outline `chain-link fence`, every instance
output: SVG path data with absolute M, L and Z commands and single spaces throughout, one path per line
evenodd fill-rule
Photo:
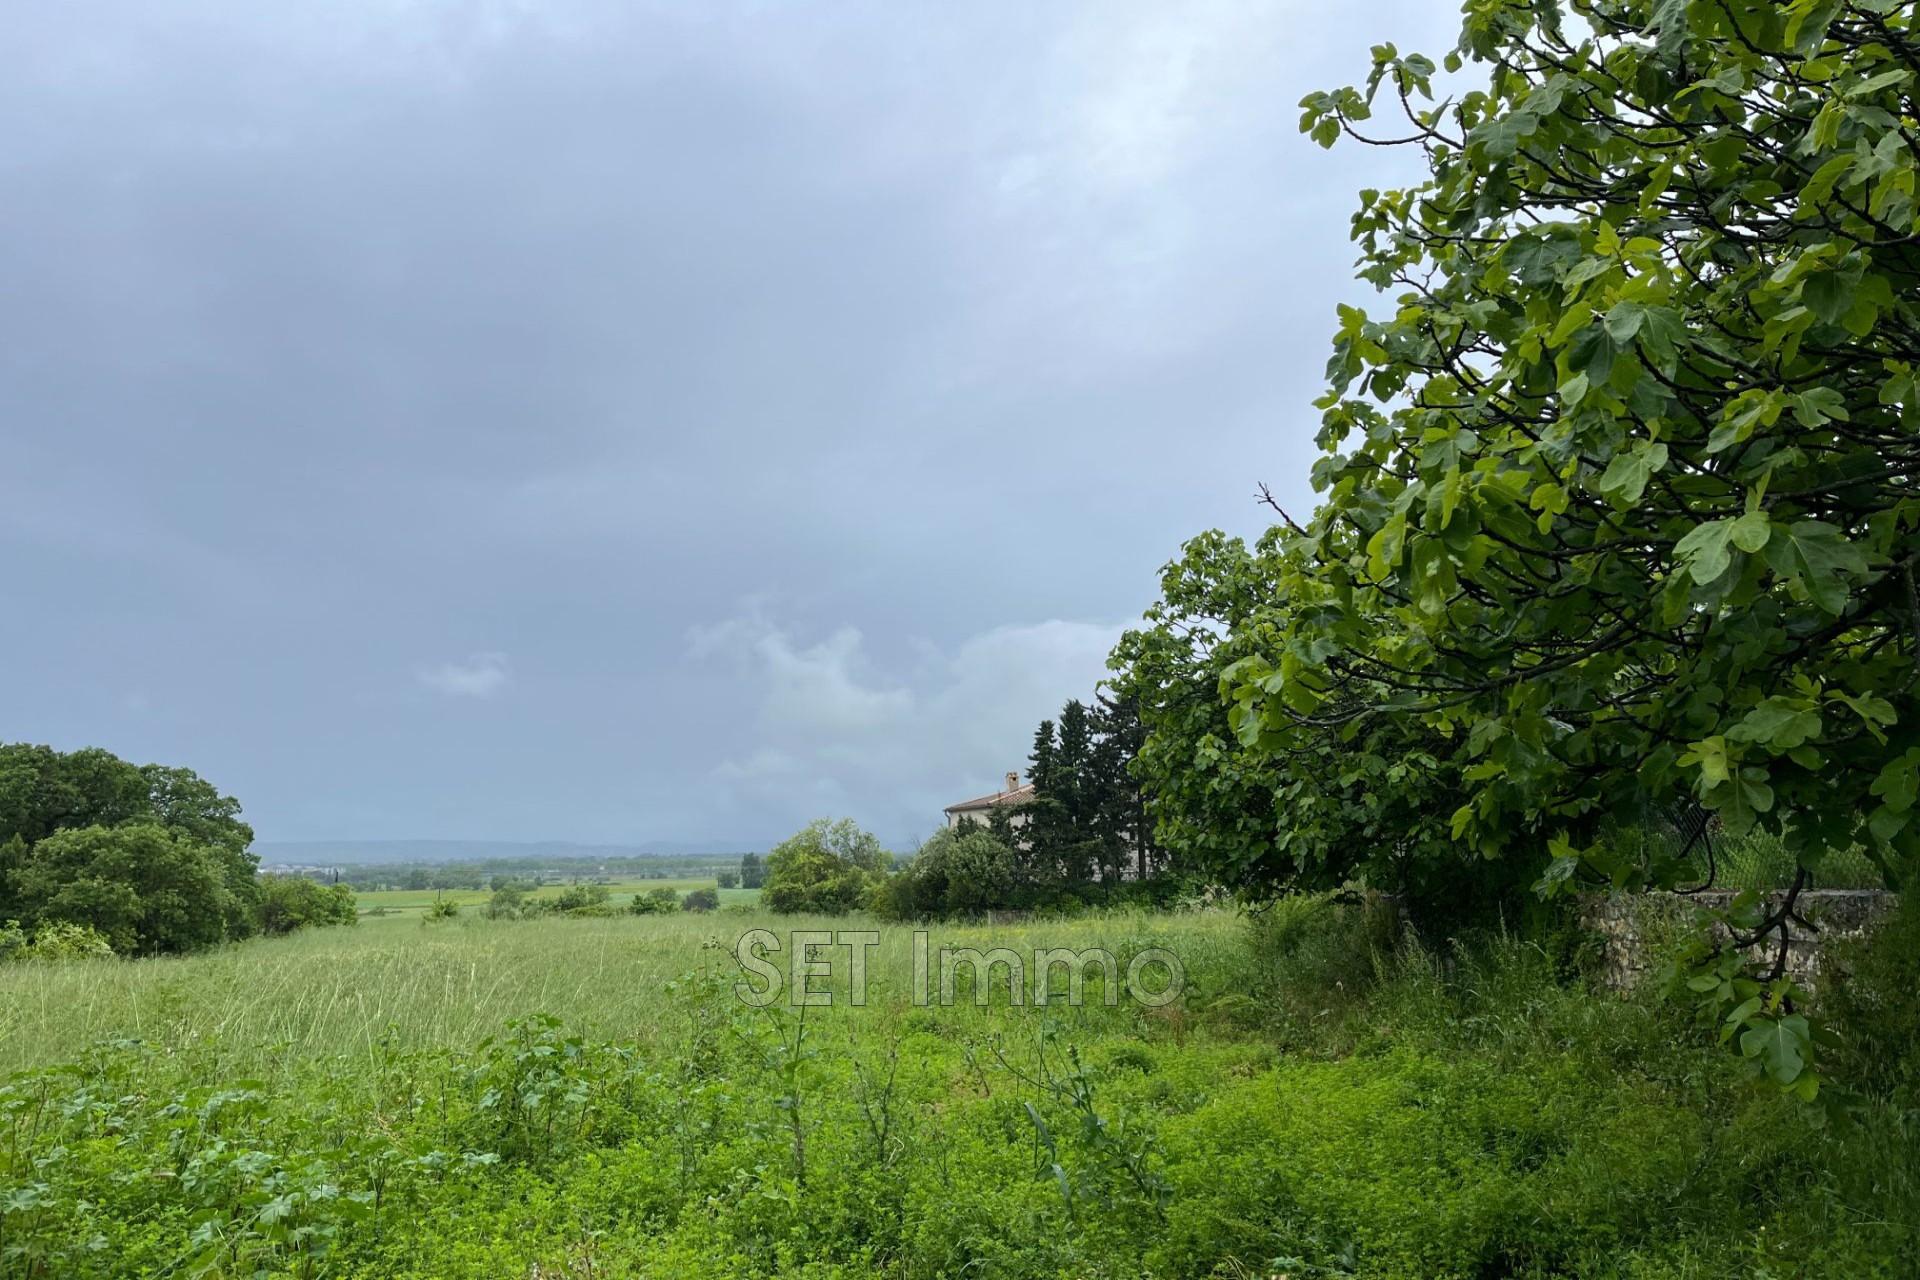
M 1777 835 L 1757 829 L 1740 836 L 1729 835 L 1717 817 L 1690 801 L 1681 801 L 1662 808 L 1649 808 L 1638 825 L 1616 827 L 1609 838 L 1626 849 L 1640 841 L 1643 853 L 1682 859 L 1691 869 L 1691 883 L 1698 884 L 1710 879 L 1719 888 L 1767 890 L 1785 888 L 1793 881 L 1797 869 L 1794 857 Z M 1820 889 L 1885 889 L 1878 868 L 1861 850 L 1850 849 L 1827 854 L 1809 886 Z

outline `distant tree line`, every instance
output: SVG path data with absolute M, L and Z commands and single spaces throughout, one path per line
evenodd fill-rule
M 117 954 L 146 955 L 192 951 L 259 933 L 353 920 L 352 894 L 258 874 L 250 827 L 240 819 L 240 804 L 188 769 L 158 765 L 135 765 L 97 747 L 64 753 L 42 745 L 0 744 L 0 928 L 10 925 L 8 949 L 53 945 L 86 950 L 74 930 L 85 930 Z
M 300 873 L 346 884 L 363 893 L 389 890 L 436 891 L 497 889 L 507 882 L 528 883 L 538 886 L 635 880 L 699 878 L 733 870 L 738 864 L 738 855 L 682 856 L 582 858 L 558 856 L 533 856 L 438 863 L 404 862 L 301 869 Z
M 665 886 L 635 894 L 624 909 L 612 906 L 610 889 L 600 884 L 573 885 L 554 895 L 536 896 L 538 885 L 518 880 L 495 884 L 493 895 L 480 913 L 490 919 L 530 919 L 555 916 L 575 918 L 607 918 L 621 914 L 650 915 L 686 911 L 695 913 L 716 910 L 719 904 L 717 890 L 705 888 L 688 891 L 684 896 Z

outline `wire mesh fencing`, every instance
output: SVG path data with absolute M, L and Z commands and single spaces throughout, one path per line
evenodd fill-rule
M 1783 890 L 1793 882 L 1798 867 L 1794 856 L 1777 834 L 1756 828 L 1737 836 L 1728 833 L 1718 817 L 1689 800 L 1647 809 L 1637 822 L 1613 825 L 1607 838 L 1624 850 L 1636 850 L 1650 857 L 1662 855 L 1684 862 L 1691 874 L 1683 879 L 1694 886 L 1710 882 L 1721 889 Z M 1886 887 L 1875 863 L 1858 847 L 1827 852 L 1810 876 L 1810 887 L 1820 889 L 1882 889 Z

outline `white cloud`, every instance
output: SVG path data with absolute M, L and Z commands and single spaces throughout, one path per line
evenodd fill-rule
M 511 667 L 506 654 L 498 652 L 478 652 L 459 662 L 449 662 L 419 669 L 416 673 L 420 685 L 445 696 L 483 699 L 491 697 L 511 680 Z
M 858 629 L 843 626 L 816 643 L 802 641 L 754 607 L 723 623 L 688 633 L 695 657 L 732 656 L 758 685 L 756 714 L 738 750 L 712 771 L 726 808 L 750 813 L 753 823 L 793 825 L 826 813 L 847 814 L 892 840 L 923 833 L 939 821 L 943 806 L 995 788 L 1008 770 L 1024 770 L 1035 726 L 1071 698 L 1090 700 L 1121 627 L 1063 620 L 991 628 L 947 650 L 926 648 L 910 673 L 879 671 Z

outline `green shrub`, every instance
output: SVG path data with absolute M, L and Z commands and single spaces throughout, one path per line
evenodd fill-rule
M 988 831 L 971 826 L 963 832 L 943 827 L 930 836 L 904 868 L 876 882 L 870 901 L 871 910 L 882 919 L 911 920 L 1012 909 L 1019 900 L 1016 891 L 1016 862 L 1012 850 Z
M 597 884 L 573 885 L 561 891 L 552 901 L 554 909 L 565 914 L 604 905 L 609 901 L 610 893 L 606 886 Z
M 496 887 L 489 901 L 481 910 L 481 914 L 487 919 L 520 919 L 527 914 L 527 896 L 525 890 L 515 882 L 504 881 Z
M 437 899 L 428 908 L 423 916 L 423 923 L 444 921 L 457 917 L 460 913 L 460 904 L 455 899 Z
M 679 910 L 681 905 L 677 894 L 672 888 L 660 887 L 641 894 L 636 894 L 629 904 L 628 910 L 634 915 L 646 915 L 671 913 Z
M 9 960 L 54 962 L 67 960 L 111 957 L 115 954 L 107 939 L 89 926 L 58 921 L 42 925 L 29 937 L 15 921 L 8 921 L 0 927 L 0 963 Z
M 766 879 L 761 902 L 776 913 L 845 914 L 866 905 L 892 860 L 873 835 L 860 829 L 850 820 L 819 819 L 775 847 L 766 858 Z
M 326 886 L 299 875 L 266 875 L 260 877 L 256 910 L 259 929 L 267 934 L 286 934 L 301 928 L 357 923 L 358 917 L 352 886 L 341 884 Z

